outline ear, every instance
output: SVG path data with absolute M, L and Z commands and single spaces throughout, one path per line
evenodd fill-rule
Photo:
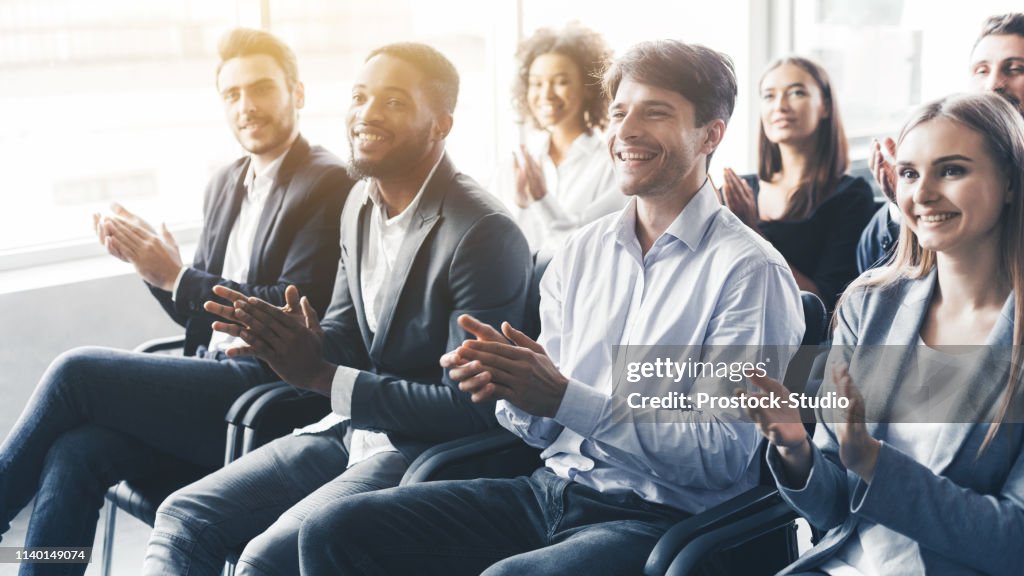
M 706 135 L 701 150 L 704 155 L 709 155 L 715 151 L 721 142 L 724 136 L 726 128 L 726 123 L 721 119 L 712 119 L 706 126 Z
M 434 119 L 432 127 L 432 136 L 436 141 L 444 140 L 451 131 L 453 124 L 453 115 L 447 112 L 439 112 Z
M 293 98 L 295 105 L 295 109 L 302 109 L 304 106 L 304 85 L 301 81 L 297 81 L 293 90 Z

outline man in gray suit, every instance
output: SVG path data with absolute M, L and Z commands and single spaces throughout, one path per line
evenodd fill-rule
M 233 307 L 207 302 L 206 310 L 232 321 L 214 327 L 244 340 L 247 345 L 231 350 L 232 355 L 252 354 L 264 360 L 288 383 L 331 397 L 332 413 L 320 422 L 270 444 L 171 496 L 159 510 L 146 558 L 145 574 L 217 574 L 228 551 L 251 540 L 240 557 L 237 574 L 292 573 L 298 570 L 297 532 L 305 515 L 329 502 L 348 495 L 397 485 L 408 465 L 426 446 L 484 430 L 494 425 L 493 405 L 475 405 L 442 370 L 437 359 L 470 337 L 455 320 L 468 313 L 496 327 L 502 320 L 522 320 L 530 266 L 529 250 L 521 232 L 496 200 L 468 177 L 459 173 L 443 150 L 458 92 L 458 73 L 444 56 L 426 45 L 404 43 L 373 50 L 354 84 L 347 121 L 351 151 L 351 169 L 363 182 L 352 191 L 343 213 L 341 254 L 332 302 L 322 322 L 298 290 L 290 287 L 282 308 L 224 289 L 216 293 L 233 301 Z

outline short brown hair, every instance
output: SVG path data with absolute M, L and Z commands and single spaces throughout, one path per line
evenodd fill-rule
M 298 70 L 297 59 L 291 48 L 277 37 L 265 31 L 247 28 L 236 28 L 227 32 L 221 39 L 218 46 L 218 51 L 220 59 L 216 72 L 219 78 L 219 73 L 225 62 L 234 58 L 256 55 L 266 55 L 274 59 L 284 73 L 288 89 L 293 89 L 298 82 Z
M 975 47 L 984 38 L 991 35 L 1014 35 L 1024 37 L 1024 13 L 1018 12 L 992 16 L 986 19 L 983 25 L 982 30 L 975 43 Z

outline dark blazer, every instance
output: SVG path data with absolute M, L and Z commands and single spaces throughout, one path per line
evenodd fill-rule
M 921 279 L 904 279 L 887 288 L 857 288 L 839 310 L 831 355 L 841 355 L 849 363 L 851 376 L 865 398 L 868 416 L 867 431 L 882 443 L 871 485 L 844 468 L 839 457 L 836 424 L 841 416 L 820 411 L 812 445 L 813 469 L 803 489 L 785 488 L 783 465 L 775 449 L 768 450 L 768 461 L 784 499 L 815 526 L 828 532 L 817 545 L 782 573 L 805 572 L 826 562 L 856 533 L 862 521 L 877 523 L 913 539 L 920 549 L 887 562 L 886 574 L 983 574 L 1020 575 L 1022 566 L 1020 546 L 1024 539 L 1024 432 L 1018 402 L 985 452 L 978 454 L 993 414 L 974 420 L 949 419 L 938 434 L 933 452 L 923 463 L 886 443 L 890 411 L 903 387 L 920 386 L 908 380 L 906 372 L 916 364 L 913 353 L 936 286 L 936 270 Z M 1009 375 L 1007 357 L 1013 340 L 1014 304 L 1011 292 L 984 346 L 994 360 L 982 365 L 965 392 L 976 416 L 998 406 Z M 820 394 L 836 391 L 828 370 Z
M 283 304 L 285 287 L 294 283 L 320 312 L 326 307 L 338 261 L 340 212 L 352 183 L 341 160 L 320 146 L 311 147 L 300 134 L 283 161 L 260 218 L 254 242 L 247 281 L 241 284 L 221 278 L 228 238 L 239 212 L 245 193 L 244 179 L 251 161 L 247 155 L 217 172 L 207 187 L 204 203 L 204 225 L 192 264 L 181 278 L 177 300 L 173 300 L 170 292 L 151 286 L 150 290 L 172 318 L 186 328 L 185 355 L 194 355 L 198 346 L 207 344 L 212 334 L 211 323 L 216 319 L 201 308 L 206 300 L 219 300 L 212 292 L 213 286 L 222 285 L 276 304 Z
M 387 432 L 393 445 L 410 460 L 430 445 L 494 427 L 494 404 L 474 404 L 439 365 L 439 357 L 473 337 L 457 326 L 456 318 L 465 312 L 497 328 L 503 320 L 521 327 L 532 259 L 524 236 L 498 200 L 467 176 L 459 173 L 446 156 L 439 164 L 418 203 L 408 235 L 403 239 L 383 302 L 376 333 L 371 333 L 366 323 L 359 275 L 367 242 L 373 205 L 361 184 L 353 190 L 342 216 L 341 256 L 331 304 L 323 320 L 325 356 L 332 362 L 361 370 L 355 380 L 351 400 L 351 417 L 354 428 Z

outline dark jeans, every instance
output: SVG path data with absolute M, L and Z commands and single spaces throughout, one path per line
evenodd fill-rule
M 96 524 L 106 489 L 117 481 L 146 475 L 165 454 L 212 470 L 223 463 L 226 410 L 241 393 L 256 384 L 276 379 L 275 375 L 253 359 L 188 358 L 97 348 L 79 348 L 59 356 L 45 373 L 23 413 L 0 448 L 0 535 L 8 530 L 10 520 L 34 497 L 36 501 L 24 546 L 92 546 Z M 81 574 L 84 564 L 25 564 L 21 574 Z
M 345 438 L 348 425 L 340 424 L 321 433 L 286 436 L 275 440 L 168 497 L 159 508 L 147 551 L 142 573 L 146 575 L 215 576 L 220 573 L 228 553 L 244 545 L 237 565 L 236 576 L 283 576 L 297 573 L 299 565 L 299 532 L 305 517 L 323 507 L 360 493 L 397 486 L 409 463 L 400 452 L 380 453 L 347 468 L 349 453 Z
M 604 494 L 562 478 L 545 468 L 535 471 L 531 477 L 433 482 L 355 496 L 327 504 L 303 521 L 299 539 L 302 574 L 458 576 L 463 575 L 563 575 L 641 574 L 647 558 L 661 534 L 688 514 L 669 507 L 647 502 L 632 493 Z

